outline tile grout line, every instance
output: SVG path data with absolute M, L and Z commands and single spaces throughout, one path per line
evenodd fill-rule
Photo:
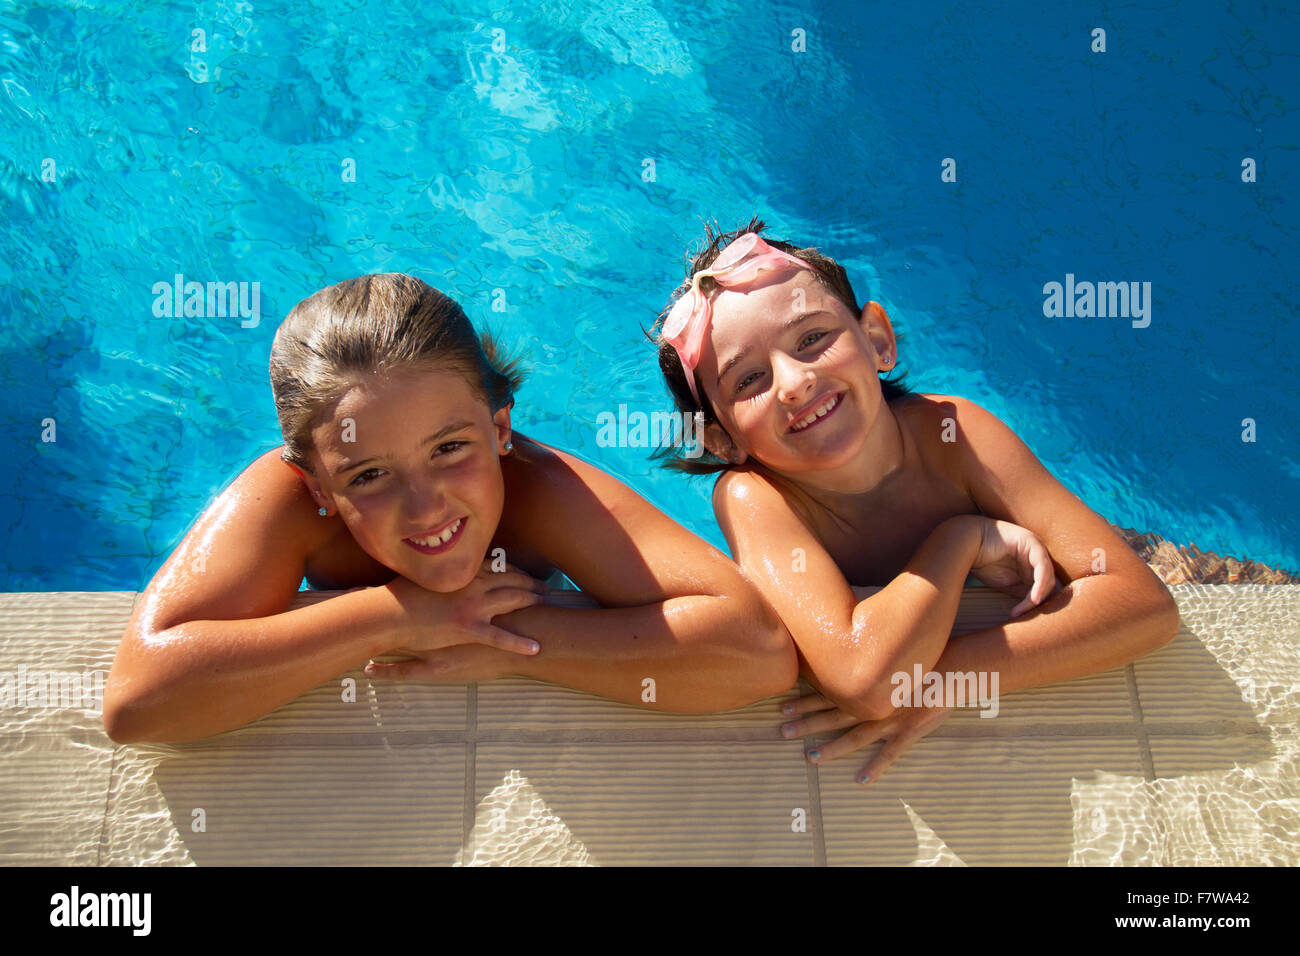
M 809 798 L 809 815 L 813 820 L 814 831 L 813 865 L 817 867 L 827 867 L 826 847 L 820 793 L 820 785 L 817 765 L 808 760 L 804 751 L 803 758 L 805 764 Z
M 1153 782 L 1155 778 L 1154 761 L 1150 749 L 1148 732 L 1144 722 L 1144 718 L 1139 695 L 1134 664 L 1130 663 L 1125 666 L 1125 676 L 1135 720 L 1134 730 L 1139 747 L 1139 752 L 1143 767 L 1144 776 L 1148 782 Z
M 474 805 L 476 781 L 477 711 L 477 683 L 470 683 L 466 689 L 466 728 L 463 738 L 466 746 L 463 814 L 462 825 L 462 847 L 468 847 L 474 823 Z
M 109 815 L 118 757 L 121 747 L 115 744 L 113 748 L 106 789 L 104 810 L 97 850 L 97 866 L 104 866 L 104 856 L 109 820 Z

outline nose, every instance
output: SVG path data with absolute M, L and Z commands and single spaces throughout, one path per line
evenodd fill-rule
M 805 399 L 814 387 L 815 375 L 807 365 L 784 353 L 778 353 L 773 357 L 772 364 L 774 381 L 777 391 L 777 399 L 783 403 L 794 403 Z
M 448 499 L 442 482 L 436 476 L 425 474 L 417 474 L 412 476 L 408 484 L 405 505 L 410 525 L 423 530 L 433 526 L 436 522 L 447 515 Z

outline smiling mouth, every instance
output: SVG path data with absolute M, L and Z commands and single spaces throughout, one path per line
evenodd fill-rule
M 443 553 L 455 546 L 462 534 L 467 518 L 462 516 L 440 529 L 432 532 L 403 539 L 404 543 L 422 554 L 434 554 Z
M 809 428 L 813 427 L 839 407 L 844 396 L 842 392 L 834 395 L 790 425 L 789 432 L 794 433 L 805 431 Z

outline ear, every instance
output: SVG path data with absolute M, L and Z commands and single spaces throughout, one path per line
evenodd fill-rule
M 513 400 L 493 414 L 493 423 L 495 428 L 497 445 L 499 455 L 508 454 L 505 447 L 511 440 L 512 434 L 511 415 Z
M 331 511 L 335 510 L 330 496 L 325 492 L 317 478 L 307 471 L 296 464 L 286 461 L 287 465 L 296 472 L 318 505 Z
M 738 447 L 727 432 L 715 422 L 706 425 L 704 431 L 704 443 L 707 450 L 712 454 L 730 464 L 736 465 L 743 464 L 747 458 L 746 453 Z
M 892 324 L 883 306 L 874 300 L 868 302 L 863 308 L 860 319 L 863 330 L 876 352 L 878 371 L 887 371 L 894 368 L 897 362 L 897 343 Z

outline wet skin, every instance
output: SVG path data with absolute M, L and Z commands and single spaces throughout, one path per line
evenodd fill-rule
M 795 681 L 795 650 L 778 620 L 728 558 L 672 521 L 617 480 L 572 456 L 511 433 L 509 408 L 493 412 L 459 374 L 437 370 L 379 376 L 357 383 L 316 426 L 310 472 L 282 462 L 278 449 L 257 458 L 199 519 L 137 603 L 105 690 L 105 724 L 116 740 L 181 740 L 207 736 L 241 725 L 376 655 L 402 648 L 424 648 L 428 657 L 386 675 L 458 684 L 518 673 L 641 705 L 641 680 L 649 673 L 659 682 L 656 709 L 696 712 L 728 709 L 788 688 Z M 472 596 L 485 579 L 481 563 L 493 547 L 504 548 L 511 565 L 539 575 L 557 567 L 603 607 L 594 611 L 532 605 L 526 577 L 500 601 Z M 521 645 L 536 639 L 542 651 L 534 656 L 472 642 L 489 619 Z M 309 607 L 286 612 L 304 576 L 315 586 L 356 590 Z
M 737 466 L 721 476 L 714 493 L 715 513 L 736 559 L 781 615 L 804 657 L 804 672 L 844 714 L 881 720 L 891 715 L 888 678 L 900 669 L 999 670 L 1002 692 L 1070 678 L 1121 664 L 1169 640 L 1177 631 L 1177 611 L 1167 590 L 1103 520 L 1053 478 L 1012 431 L 973 402 L 953 396 L 916 395 L 886 403 L 878 375 L 897 361 L 897 341 L 885 309 L 872 301 L 855 316 L 806 269 L 775 273 L 743 290 L 723 289 L 713 299 L 713 320 L 696 375 L 718 418 L 705 431 L 709 449 Z M 982 548 L 979 531 L 991 518 L 1010 523 L 1045 543 L 1062 589 L 1021 619 L 948 641 L 962 584 Z M 863 602 L 855 599 L 849 583 L 885 588 Z M 1092 567 L 1099 549 L 1108 559 L 1104 574 Z

